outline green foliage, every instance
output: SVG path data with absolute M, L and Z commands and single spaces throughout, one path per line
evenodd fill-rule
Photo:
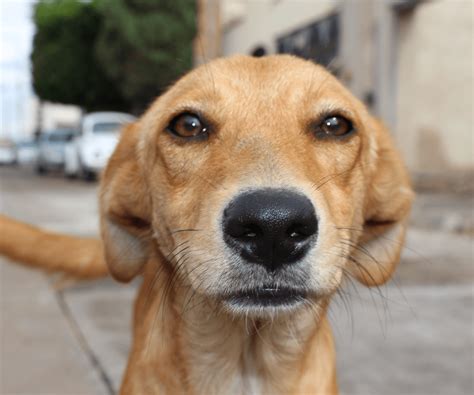
M 74 0 L 41 0 L 35 7 L 34 19 L 36 27 L 32 57 L 34 88 L 39 97 L 49 101 L 80 105 L 87 110 L 126 109 L 138 112 L 143 109 L 172 82 L 192 66 L 192 40 L 195 34 L 195 0 L 96 0 L 89 2 Z
M 94 48 L 100 29 L 102 18 L 94 4 L 70 0 L 55 0 L 53 1 L 41 1 L 35 6 L 34 18 L 36 29 L 33 45 L 32 60 L 33 84 L 35 91 L 42 100 L 78 105 L 89 111 L 100 109 L 127 109 L 127 104 L 117 87 L 105 73 L 96 58 Z
M 103 64 L 107 64 L 106 71 L 109 77 L 118 83 L 120 91 L 133 105 L 135 110 L 139 111 L 146 107 L 152 99 L 158 95 L 171 83 L 192 66 L 192 40 L 196 32 L 195 21 L 195 0 L 101 0 L 96 2 L 104 17 L 104 24 L 96 48 L 98 57 Z

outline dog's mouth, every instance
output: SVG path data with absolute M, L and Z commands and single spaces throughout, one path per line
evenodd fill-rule
M 307 296 L 306 292 L 301 290 L 284 287 L 277 287 L 270 286 L 236 292 L 225 295 L 224 300 L 229 304 L 235 307 L 239 307 L 243 308 L 248 307 L 290 307 L 305 301 Z

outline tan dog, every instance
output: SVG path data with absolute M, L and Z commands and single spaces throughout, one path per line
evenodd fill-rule
M 391 276 L 399 259 L 412 193 L 406 172 L 386 130 L 339 82 L 320 66 L 289 56 L 272 56 L 263 58 L 236 57 L 214 61 L 187 74 L 155 102 L 139 121 L 126 129 L 102 179 L 100 201 L 103 250 L 100 243 L 47 233 L 5 218 L 1 219 L 2 233 L 0 251 L 14 259 L 52 270 L 60 270 L 82 277 L 95 277 L 107 274 L 103 256 L 111 274 L 122 282 L 141 274 L 144 280 L 135 304 L 133 344 L 121 394 L 337 394 L 335 358 L 331 332 L 325 314 L 331 296 L 338 290 L 345 276 L 351 276 L 368 286 L 383 284 Z

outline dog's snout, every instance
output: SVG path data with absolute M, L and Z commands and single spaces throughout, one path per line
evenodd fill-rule
M 224 211 L 223 222 L 224 239 L 229 246 L 237 252 L 247 261 L 263 265 L 270 271 L 274 271 L 286 264 L 295 263 L 304 256 L 316 238 L 318 227 L 317 219 L 313 205 L 307 197 L 288 190 L 274 189 L 262 189 L 241 194 L 232 201 Z

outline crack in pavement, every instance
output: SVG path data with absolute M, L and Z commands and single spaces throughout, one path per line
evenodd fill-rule
M 90 346 L 86 338 L 73 314 L 66 301 L 63 292 L 55 290 L 54 292 L 56 299 L 63 314 L 71 328 L 74 336 L 78 341 L 80 347 L 90 362 L 92 366 L 97 372 L 102 383 L 103 383 L 107 390 L 108 395 L 115 395 L 117 391 L 114 388 L 111 380 L 107 374 L 105 369 L 102 365 Z

